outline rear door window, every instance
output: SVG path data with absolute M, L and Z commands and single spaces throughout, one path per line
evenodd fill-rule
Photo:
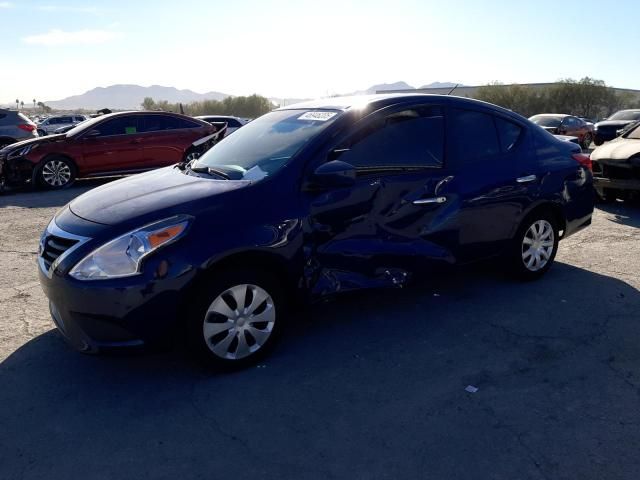
M 444 114 L 441 106 L 420 106 L 408 108 L 383 116 L 357 132 L 338 149 L 345 150 L 340 157 L 341 160 L 351 164 L 361 171 L 382 169 L 443 167 L 444 161 Z
M 199 124 L 182 118 L 165 115 L 144 115 L 141 127 L 141 132 L 154 132 L 190 128 L 195 128 L 200 126 Z
M 452 130 L 451 135 L 452 139 L 451 144 L 453 154 L 464 163 L 487 160 L 498 156 L 501 152 L 501 147 L 500 142 L 494 121 L 494 116 L 490 114 L 477 111 L 458 109 L 453 108 L 452 111 Z

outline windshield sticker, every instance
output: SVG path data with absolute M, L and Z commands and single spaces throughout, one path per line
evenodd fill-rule
M 320 111 L 310 111 L 301 115 L 297 120 L 316 121 L 321 121 L 323 122 L 329 120 L 338 114 L 336 112 Z

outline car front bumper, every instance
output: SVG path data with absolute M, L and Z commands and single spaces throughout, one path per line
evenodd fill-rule
M 613 179 L 602 177 L 594 177 L 594 186 L 599 195 L 603 195 L 605 189 L 619 190 L 636 191 L 640 191 L 640 179 Z
M 52 220 L 42 237 L 38 259 L 38 273 L 41 286 L 48 299 L 51 316 L 58 329 L 69 343 L 80 351 L 89 353 L 121 348 L 138 348 L 148 345 L 164 344 L 181 318 L 184 295 L 195 276 L 195 270 L 180 261 L 174 244 L 146 259 L 140 274 L 117 279 L 85 281 L 75 279 L 67 274 L 73 265 L 104 241 L 85 236 L 78 236 L 60 228 Z M 50 250 L 46 243 L 50 242 L 77 241 L 75 245 L 66 249 L 53 263 L 47 261 Z M 68 219 L 73 217 L 67 213 L 67 226 L 73 225 Z M 84 233 L 91 232 L 85 228 Z

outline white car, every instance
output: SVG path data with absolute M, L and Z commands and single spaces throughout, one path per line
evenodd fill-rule
M 227 123 L 227 127 L 226 136 L 227 136 L 247 123 L 249 122 L 244 119 L 238 117 L 230 116 L 208 115 L 194 117 L 203 120 L 209 123 L 218 123 L 223 122 Z
M 60 127 L 70 126 L 75 125 L 86 120 L 87 116 L 74 114 L 72 115 L 58 115 L 49 117 L 37 124 L 37 128 L 38 134 L 42 136 L 50 134 Z

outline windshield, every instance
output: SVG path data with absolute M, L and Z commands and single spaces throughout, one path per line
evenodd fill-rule
M 618 120 L 625 121 L 636 120 L 640 120 L 640 110 L 629 110 L 625 111 L 621 111 L 617 112 L 611 116 L 608 120 Z
M 640 140 L 640 122 L 638 122 L 631 127 L 629 132 L 626 133 L 625 138 L 632 139 L 636 139 Z
M 537 115 L 530 118 L 531 121 L 536 124 L 545 127 L 558 127 L 562 121 L 562 117 L 548 116 Z
M 193 169 L 213 168 L 235 173 L 234 178 L 249 180 L 259 180 L 274 173 L 284 166 L 295 153 L 336 119 L 340 112 L 327 110 L 284 110 L 269 113 L 251 122 L 216 144 L 194 163 Z
M 67 137 L 71 137 L 86 130 L 91 128 L 91 127 L 105 118 L 101 114 L 100 116 L 86 120 L 85 120 L 78 124 L 73 128 L 66 133 Z

